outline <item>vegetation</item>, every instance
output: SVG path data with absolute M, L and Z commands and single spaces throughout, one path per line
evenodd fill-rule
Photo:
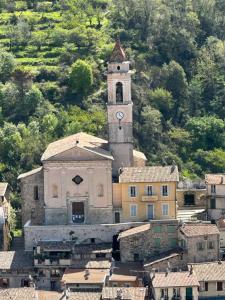
M 20 1 L 12 0 L 8 1 L 0 0 L 0 162 L 0 180 L 8 181 L 12 185 L 14 205 L 18 205 L 18 189 L 16 179 L 20 173 L 31 169 L 39 164 L 41 154 L 48 143 L 63 136 L 83 130 L 89 133 L 106 137 L 105 105 L 107 98 L 105 71 L 115 38 L 118 34 L 136 73 L 133 77 L 134 125 L 135 145 L 146 153 L 150 164 L 168 164 L 174 161 L 178 164 L 184 176 L 194 178 L 202 175 L 206 172 L 224 172 L 225 168 L 225 22 L 225 5 L 223 0 L 169 0 L 54 0 L 50 1 L 32 0 Z

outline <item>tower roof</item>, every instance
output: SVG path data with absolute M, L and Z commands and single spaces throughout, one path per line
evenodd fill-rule
M 120 40 L 121 39 L 117 38 L 115 45 L 110 58 L 110 62 L 118 62 L 120 63 L 126 61 L 126 55 L 122 47 L 121 46 Z

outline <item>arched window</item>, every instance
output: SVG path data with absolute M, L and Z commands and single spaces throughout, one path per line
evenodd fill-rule
M 55 183 L 52 187 L 52 194 L 53 198 L 58 198 L 58 187 Z
M 123 102 L 123 84 L 121 82 L 117 82 L 116 87 L 116 102 Z
M 104 192 L 103 185 L 102 184 L 98 184 L 97 189 L 97 193 L 98 197 L 103 197 L 104 196 Z

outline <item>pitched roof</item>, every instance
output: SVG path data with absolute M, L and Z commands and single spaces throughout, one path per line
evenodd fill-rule
M 179 229 L 185 236 L 189 237 L 198 236 L 202 236 L 215 234 L 219 234 L 219 231 L 216 225 L 215 224 L 207 223 L 184 223 Z
M 6 191 L 7 189 L 8 183 L 4 182 L 0 182 L 0 196 L 3 196 L 1 197 L 5 196 Z
M 89 292 L 91 291 L 87 292 L 78 291 L 74 292 L 70 292 L 69 300 L 100 300 L 101 298 L 101 293 L 97 292 Z
M 225 185 L 225 174 L 206 174 L 205 176 L 205 180 L 206 184 L 220 185 L 221 184 Z
M 197 278 L 195 274 L 194 273 L 190 274 L 190 272 L 167 272 L 169 273 L 163 272 L 156 272 L 153 276 L 152 280 L 152 284 L 154 288 L 161 288 L 166 287 L 164 288 L 175 287 L 184 287 L 195 286 L 199 286 L 199 283 Z
M 103 284 L 105 280 L 106 275 L 108 275 L 108 269 L 76 269 L 68 268 L 64 273 L 63 278 L 62 276 L 62 281 L 66 283 L 67 284 Z
M 71 268 L 76 269 L 108 269 L 110 268 L 112 264 L 110 260 L 102 259 L 90 260 L 86 260 L 80 259 L 82 260 L 73 260 L 71 267 Z
M 39 167 L 37 168 L 32 170 L 24 173 L 20 174 L 17 179 L 19 180 L 20 179 L 33 175 L 39 173 L 41 170 L 42 172 L 43 167 Z
M 143 287 L 127 287 L 129 288 L 121 287 L 104 287 L 102 293 L 102 298 L 103 300 L 107 299 L 115 299 L 138 300 L 144 300 L 147 294 L 147 288 Z M 117 298 L 118 296 L 119 293 L 121 296 L 121 298 Z
M 119 182 L 178 182 L 179 180 L 179 174 L 177 166 L 147 166 L 143 167 L 126 167 L 122 169 L 122 172 L 119 178 Z
M 37 291 L 35 291 L 35 289 L 31 287 L 25 287 L 21 288 L 14 288 L 0 289 L 0 300 L 13 300 L 11 299 L 18 300 L 38 300 Z
M 51 143 L 50 143 L 45 151 L 42 156 L 41 159 L 43 161 L 47 160 L 59 154 L 71 149 L 75 147 L 78 147 L 94 153 L 103 157 L 107 159 L 109 159 L 113 160 L 113 158 L 110 152 L 105 149 L 108 143 L 108 141 L 88 134 L 83 132 L 79 132 L 81 133 L 74 134 Z
M 113 274 L 109 277 L 109 281 L 114 282 L 135 282 L 137 280 L 137 276 L 128 275 L 118 274 Z
M 189 269 L 192 265 L 195 275 L 196 274 L 198 280 L 201 281 L 225 281 L 225 262 L 223 261 L 220 262 L 212 262 L 200 263 L 196 263 L 189 265 Z
M 148 224 L 150 223 L 146 224 L 132 228 L 124 231 L 119 234 L 118 239 L 119 239 L 133 235 L 144 232 L 150 230 L 150 224 Z
M 126 55 L 122 47 L 121 46 L 120 40 L 118 39 L 117 39 L 113 50 L 110 58 L 110 62 L 116 62 L 120 63 L 126 61 Z
M 23 251 L 21 250 L 17 250 L 19 251 L 0 251 L 0 269 L 10 270 L 10 269 L 14 270 L 17 269 L 21 269 L 32 268 L 33 264 L 33 262 L 32 253 Z

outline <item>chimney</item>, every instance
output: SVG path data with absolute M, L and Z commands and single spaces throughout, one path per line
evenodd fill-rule
M 85 280 L 88 280 L 88 278 L 90 274 L 89 270 L 87 269 L 85 269 L 85 272 L 84 276 Z
M 190 271 L 190 275 L 194 274 L 193 273 L 193 266 L 191 264 Z

